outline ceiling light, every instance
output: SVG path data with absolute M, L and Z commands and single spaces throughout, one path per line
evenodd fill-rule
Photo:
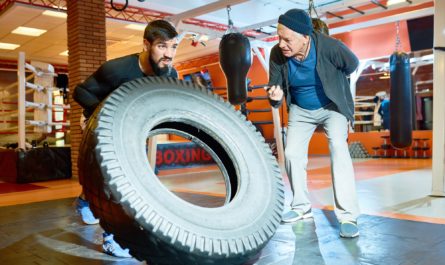
M 19 47 L 20 45 L 17 44 L 5 43 L 0 42 L 0 49 L 13 50 Z
M 64 12 L 59 12 L 50 10 L 46 10 L 41 14 L 44 15 L 54 17 L 63 18 L 67 18 L 67 14 Z
M 53 4 L 48 6 L 52 7 L 51 8 L 59 10 L 65 10 L 66 12 L 67 8 L 66 6 L 57 5 Z M 54 1 L 53 1 L 51 2 L 56 2 Z M 59 3 L 61 2 L 60 0 Z
M 143 31 L 144 31 L 146 26 L 143 24 L 129 24 L 125 26 L 125 28 L 134 30 Z
M 64 51 L 60 53 L 59 54 L 59 55 L 64 56 L 68 56 L 68 50 Z
M 205 35 L 201 35 L 199 38 L 200 43 L 201 42 L 205 42 L 209 40 L 209 36 Z
M 22 27 L 20 26 L 12 31 L 13 34 L 17 34 L 31 36 L 39 36 L 46 32 L 48 30 L 36 29 L 38 28 Z
M 408 2 L 405 0 L 390 0 L 387 2 L 387 6 L 398 4 L 404 2 Z

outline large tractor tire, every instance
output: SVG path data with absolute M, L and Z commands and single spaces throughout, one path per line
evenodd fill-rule
M 190 83 L 172 79 L 146 77 L 125 83 L 111 94 L 96 111 L 90 120 L 82 140 L 79 156 L 79 177 L 90 205 L 104 230 L 114 234 L 116 241 L 124 247 L 130 249 L 130 253 L 139 260 L 146 260 L 149 265 L 214 264 L 242 264 L 256 256 L 273 235 L 280 223 L 284 200 L 284 189 L 279 167 L 268 146 L 252 124 L 238 111 L 219 97 Z M 146 152 L 146 139 L 159 130 L 179 131 L 193 139 L 197 139 L 213 153 L 224 175 L 228 198 L 223 206 L 215 208 L 205 208 L 182 200 L 166 188 L 154 173 L 148 162 Z

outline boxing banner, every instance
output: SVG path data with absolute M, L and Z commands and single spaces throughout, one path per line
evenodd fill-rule
M 185 167 L 190 167 L 208 164 L 214 164 L 215 162 L 211 156 L 202 148 L 196 144 L 191 142 L 187 142 L 185 143 L 179 143 L 159 144 L 157 145 L 156 160 L 156 166 L 160 169 L 178 168 Z

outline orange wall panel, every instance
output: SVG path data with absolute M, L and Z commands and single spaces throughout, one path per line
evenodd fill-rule
M 392 54 L 396 48 L 396 23 L 385 24 L 376 26 L 353 31 L 347 33 L 337 34 L 332 37 L 334 37 L 341 40 L 356 54 L 359 59 L 364 59 L 387 56 Z M 400 21 L 399 26 L 399 34 L 402 47 L 401 51 L 407 52 L 411 51 L 408 32 L 407 23 L 406 21 Z

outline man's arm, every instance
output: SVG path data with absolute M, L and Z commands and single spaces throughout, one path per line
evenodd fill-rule
M 85 117 L 91 116 L 95 109 L 100 103 L 113 89 L 113 83 L 117 83 L 120 78 L 117 69 L 121 69 L 107 62 L 99 67 L 97 71 L 87 78 L 84 82 L 77 85 L 73 93 L 73 97 L 75 101 L 79 103 L 83 108 Z
M 278 46 L 275 46 L 272 50 L 271 52 L 269 64 L 269 81 L 268 83 L 269 87 L 276 86 L 280 86 L 279 90 L 280 89 L 283 89 L 283 80 L 282 76 L 281 71 L 282 66 L 280 66 L 281 60 L 280 55 L 280 51 Z M 269 98 L 270 105 L 276 108 L 280 107 L 283 101 L 283 100 L 284 95 L 280 100 L 274 100 Z M 270 92 L 269 89 L 268 92 Z
M 81 105 L 84 110 L 84 115 L 87 117 L 91 116 L 97 106 L 99 105 L 100 101 L 97 96 L 90 91 L 96 91 L 99 87 L 99 83 L 93 75 L 89 76 L 83 83 L 77 85 L 74 91 L 73 96 L 74 100 Z
M 335 40 L 337 43 L 335 51 L 331 53 L 332 62 L 336 65 L 337 68 L 342 70 L 346 75 L 349 75 L 356 70 L 359 64 L 359 61 L 355 54 L 348 48 L 345 44 L 338 40 Z

